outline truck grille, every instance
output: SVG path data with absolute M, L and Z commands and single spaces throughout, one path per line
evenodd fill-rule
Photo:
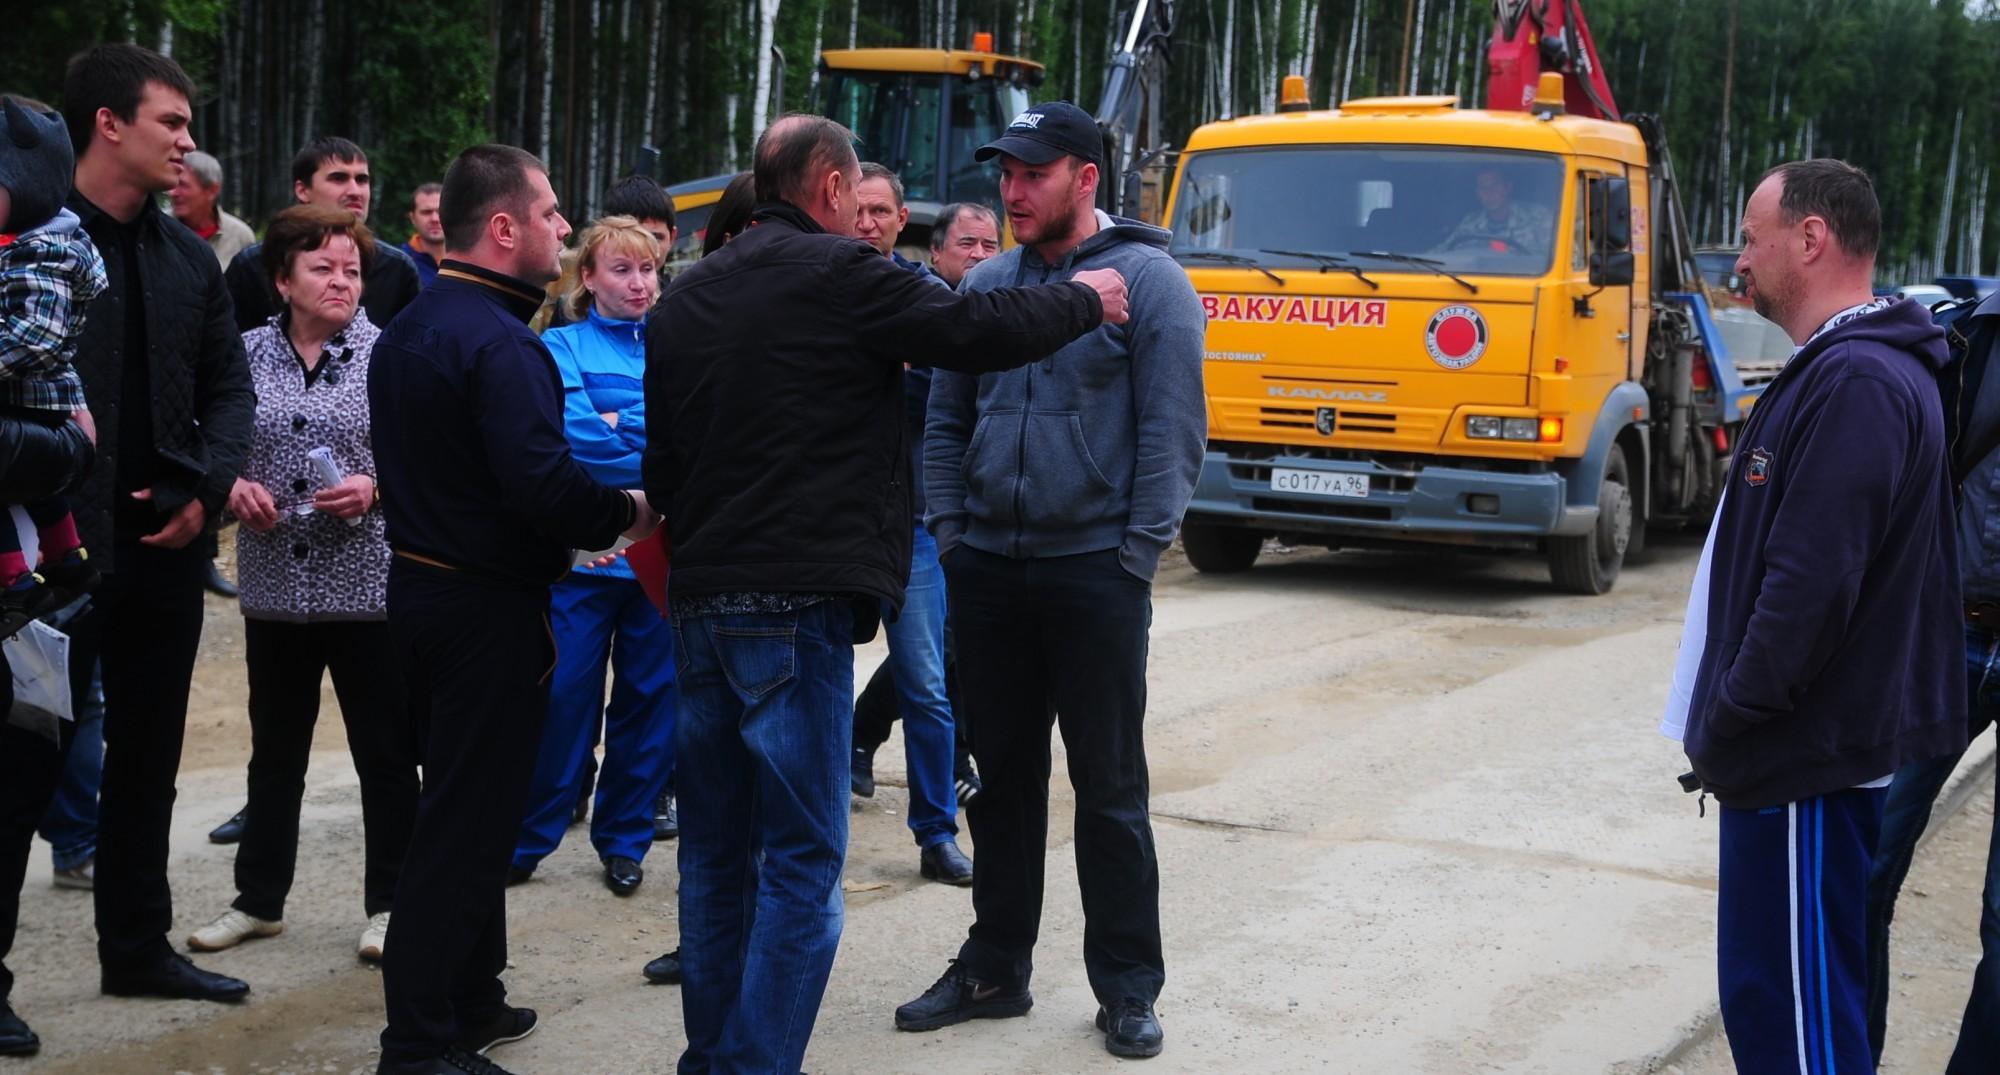
M 1397 432 L 1396 414 L 1334 408 L 1336 417 L 1335 432 L 1393 435 Z M 1260 425 L 1267 428 L 1317 430 L 1317 407 L 1284 407 L 1264 406 L 1259 409 Z

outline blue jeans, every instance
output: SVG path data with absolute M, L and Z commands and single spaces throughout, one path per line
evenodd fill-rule
M 955 742 L 954 717 L 946 686 L 945 657 L 946 589 L 933 536 L 920 524 L 914 530 L 911 571 L 900 619 L 884 623 L 892 676 L 900 701 L 910 792 L 908 824 L 920 849 L 952 839 L 957 835 L 954 781 Z
M 843 601 L 823 601 L 790 613 L 673 617 L 682 706 L 678 726 L 680 921 L 684 1019 L 688 1045 L 677 1066 L 682 1075 L 711 1072 L 798 1072 L 811 1034 L 841 934 L 844 910 L 840 884 L 847 842 L 853 690 L 853 610 Z
M 1929 820 L 1934 801 L 1963 754 L 1959 752 L 1906 766 L 1896 773 L 1888 793 L 1885 818 L 1867 891 L 1867 938 L 1869 961 L 1868 1027 L 1871 1047 L 1878 1063 L 1884 1044 L 1889 980 L 1889 933 L 1897 896 L 1911 866 L 1915 847 Z M 2000 820 L 1996 820 L 1986 867 L 1980 924 L 1981 954 L 1954 1053 L 1946 1070 L 1949 1075 L 2000 1071 Z M 1975 715 L 2000 716 L 2000 635 L 1968 625 L 1965 632 L 1968 706 Z
M 92 861 L 96 850 L 99 787 L 102 779 L 104 703 L 100 671 L 93 667 L 88 691 L 77 711 L 75 734 L 58 787 L 39 828 L 39 835 L 50 844 L 55 870 L 70 870 Z
M 619 577 L 573 573 L 551 588 L 550 620 L 558 657 L 526 816 L 513 858 L 514 865 L 531 868 L 560 844 L 578 798 L 584 758 L 594 744 L 599 715 L 604 719 L 605 755 L 596 786 L 596 807 L 591 816 L 591 840 L 599 856 L 643 860 L 653 841 L 653 806 L 673 769 L 676 701 L 672 631 L 636 581 Z M 603 694 L 607 659 L 613 675 L 608 708 Z

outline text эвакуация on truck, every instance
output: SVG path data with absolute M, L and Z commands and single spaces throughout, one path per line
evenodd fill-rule
M 1181 154 L 1168 214 L 1174 254 L 1191 276 L 1209 314 L 1205 367 L 1211 442 L 1182 533 L 1190 561 L 1203 572 L 1248 569 L 1266 537 L 1329 546 L 1409 543 L 1544 550 L 1557 588 L 1596 595 L 1611 588 L 1626 554 L 1642 546 L 1645 526 L 1699 523 L 1713 510 L 1737 428 L 1782 361 L 1730 360 L 1695 263 L 1656 121 L 1610 121 L 1609 89 L 1594 66 L 1562 58 L 1595 55 L 1574 3 L 1555 3 L 1546 24 L 1503 22 L 1490 56 L 1491 102 L 1521 100 L 1527 109 L 1459 110 L 1453 97 L 1349 100 L 1338 111 L 1306 111 L 1302 84 L 1289 87 L 1284 111 L 1200 127 Z

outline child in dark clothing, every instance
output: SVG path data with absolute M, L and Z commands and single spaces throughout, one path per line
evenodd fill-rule
M 72 366 L 85 306 L 107 287 L 103 263 L 75 214 L 62 207 L 70 188 L 75 159 L 62 118 L 43 106 L 12 96 L 0 100 L 0 433 L 16 423 L 58 428 L 85 410 L 84 386 Z M 0 637 L 10 636 L 32 619 L 92 589 L 98 579 L 81 544 L 66 499 L 56 496 L 22 505 L 36 529 L 43 567 L 39 576 L 26 559 L 11 511 L 0 529 Z

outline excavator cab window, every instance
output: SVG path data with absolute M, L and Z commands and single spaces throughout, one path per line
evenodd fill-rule
M 1014 82 L 990 77 L 979 78 L 894 72 L 830 71 L 822 79 L 819 111 L 847 126 L 856 136 L 856 154 L 863 160 L 874 160 L 898 172 L 908 200 L 937 202 L 972 201 L 998 206 L 997 168 L 972 159 L 977 148 L 999 137 L 1013 117 L 1028 107 L 1027 88 Z

